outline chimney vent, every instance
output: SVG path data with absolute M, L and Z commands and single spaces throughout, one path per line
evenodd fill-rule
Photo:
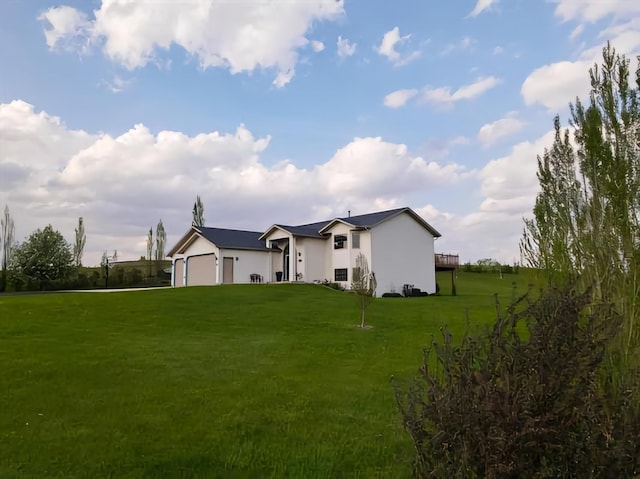
M 352 216 L 351 215 L 351 211 L 349 209 L 348 211 L 348 217 Z

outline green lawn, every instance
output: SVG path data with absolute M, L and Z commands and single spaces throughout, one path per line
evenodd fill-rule
M 390 381 L 392 375 L 405 379 L 414 374 L 420 364 L 422 349 L 445 323 L 458 335 L 464 328 L 466 307 L 476 328 L 491 323 L 494 309 L 491 294 L 500 291 L 505 304 L 511 296 L 511 282 L 516 280 L 523 292 L 530 278 L 524 273 L 499 279 L 493 275 L 459 273 L 457 297 L 448 296 L 450 284 L 447 274 L 439 279 L 443 297 L 376 299 L 369 312 L 370 330 L 356 328 L 359 317 L 353 296 L 315 285 L 257 285 L 204 287 L 116 293 L 69 293 L 0 297 L 0 478 L 25 477 L 95 478 L 104 477 L 408 477 L 414 452 L 396 412 Z

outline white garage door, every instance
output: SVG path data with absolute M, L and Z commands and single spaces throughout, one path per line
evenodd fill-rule
M 216 275 L 215 254 L 208 254 L 197 256 L 189 257 L 187 261 L 187 286 L 206 285 L 214 285 L 216 280 Z
M 184 286 L 184 281 L 183 283 L 184 277 L 183 278 L 184 268 L 184 260 L 182 259 L 178 259 L 175 261 L 174 278 L 174 286 L 176 287 L 180 287 Z

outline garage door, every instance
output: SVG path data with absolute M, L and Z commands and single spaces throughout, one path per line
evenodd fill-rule
M 215 254 L 208 254 L 197 256 L 189 257 L 187 261 L 187 286 L 206 285 L 214 285 L 216 280 L 216 275 Z
M 184 272 L 184 260 L 182 259 L 178 259 L 175 261 L 174 278 L 174 286 L 176 287 L 180 287 L 184 286 L 183 280 L 184 280 L 183 274 Z

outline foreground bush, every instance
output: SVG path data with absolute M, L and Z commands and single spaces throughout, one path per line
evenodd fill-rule
M 499 315 L 491 332 L 476 339 L 466 335 L 458 346 L 454 346 L 451 335 L 445 328 L 441 342 L 434 341 L 431 349 L 426 351 L 420 375 L 405 392 L 396 384 L 396 397 L 405 428 L 412 438 L 416 451 L 415 476 L 426 478 L 534 478 L 561 477 L 590 478 L 632 478 L 640 474 L 640 414 L 638 408 L 639 381 L 637 374 L 616 375 L 607 361 L 609 348 L 620 329 L 621 319 L 609 305 L 589 305 L 590 293 L 578 294 L 568 290 L 547 292 L 539 301 L 531 303 L 524 297 L 514 304 L 504 316 Z M 429 353 L 435 353 L 436 368 L 429 367 Z

